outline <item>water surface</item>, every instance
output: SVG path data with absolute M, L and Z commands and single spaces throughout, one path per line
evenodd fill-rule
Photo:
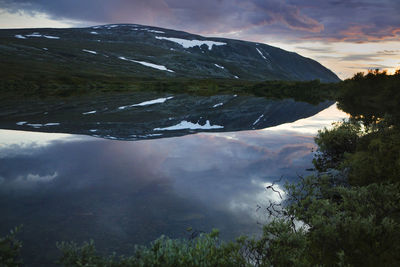
M 208 232 L 213 228 L 221 229 L 222 238 L 229 239 L 242 234 L 258 234 L 266 218 L 262 208 L 270 200 L 280 200 L 276 194 L 265 189 L 273 180 L 295 181 L 297 176 L 309 173 L 306 169 L 311 168 L 312 150 L 315 146 L 313 138 L 319 129 L 346 116 L 333 106 L 312 117 L 262 130 L 218 133 L 201 133 L 179 137 L 137 141 L 117 141 L 78 135 L 43 133 L 8 130 L 0 130 L 0 234 L 17 225 L 24 224 L 20 237 L 24 243 L 23 252 L 27 264 L 39 266 L 51 265 L 57 254 L 55 246 L 56 241 L 67 240 L 81 241 L 93 239 L 101 251 L 129 253 L 133 244 L 146 244 L 163 234 L 175 238 L 188 237 L 187 227 Z

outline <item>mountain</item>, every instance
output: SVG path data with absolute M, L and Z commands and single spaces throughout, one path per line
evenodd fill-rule
M 16 29 L 0 30 L 0 64 L 1 78 L 19 80 L 28 76 L 47 77 L 59 76 L 61 80 L 69 80 L 74 77 L 91 79 L 96 76 L 117 77 L 164 78 L 222 78 L 259 81 L 264 80 L 310 80 L 319 79 L 323 82 L 336 82 L 340 79 L 331 71 L 314 60 L 266 44 L 221 38 L 209 38 L 180 31 L 133 24 L 119 24 L 82 28 L 54 29 L 49 28 L 37 29 Z
M 327 101 L 314 105 L 303 102 L 297 102 L 292 99 L 276 100 L 260 97 L 233 95 L 195 96 L 184 94 L 161 94 L 153 92 L 136 92 L 127 94 L 110 96 L 110 95 L 75 97 L 69 98 L 68 101 L 48 99 L 39 101 L 30 99 L 9 101 L 3 105 L 0 111 L 0 129 L 8 129 L 32 131 L 83 134 L 110 139 L 127 140 L 137 140 L 179 136 L 200 132 L 224 132 L 259 129 L 275 126 L 311 116 L 328 107 L 335 102 Z

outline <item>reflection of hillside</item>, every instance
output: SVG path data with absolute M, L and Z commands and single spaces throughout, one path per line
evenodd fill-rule
M 229 95 L 220 95 L 207 97 L 186 95 L 162 95 L 155 93 L 136 93 L 122 96 L 72 99 L 67 102 L 53 101 L 47 101 L 15 102 L 3 108 L 4 117 L 0 119 L 0 128 L 7 129 L 65 133 L 82 134 L 111 139 L 130 140 L 152 139 L 157 138 L 179 136 L 204 131 L 223 132 L 247 130 L 267 128 L 309 117 L 328 107 L 332 102 L 326 101 L 316 105 L 295 101 L 291 99 L 273 100 L 260 97 Z

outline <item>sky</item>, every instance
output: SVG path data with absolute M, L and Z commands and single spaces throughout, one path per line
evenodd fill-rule
M 386 69 L 390 72 L 400 68 L 400 0 L 394 0 L 227 0 L 60 0 L 0 0 L 0 28 L 75 27 L 83 27 L 103 24 L 132 23 L 176 29 L 207 36 L 232 38 L 265 43 L 298 53 L 316 60 L 333 71 L 342 79 L 351 77 L 354 73 L 371 69 Z

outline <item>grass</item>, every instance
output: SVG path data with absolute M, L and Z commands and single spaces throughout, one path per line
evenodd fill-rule
M 337 88 L 337 83 L 321 83 L 317 80 L 301 82 L 291 81 L 251 81 L 232 79 L 221 79 L 213 78 L 209 79 L 156 77 L 138 77 L 124 73 L 106 72 L 102 66 L 100 70 L 90 64 L 78 66 L 70 65 L 55 65 L 50 62 L 44 62 L 40 64 L 36 61 L 27 61 L 24 65 L 11 63 L 6 66 L 0 63 L 0 101 L 23 98 L 53 98 L 88 95 L 97 95 L 107 93 L 121 93 L 150 91 L 174 93 L 183 93 L 206 96 L 222 94 L 238 94 L 281 99 L 286 98 L 293 98 L 298 101 L 313 103 L 334 99 Z

